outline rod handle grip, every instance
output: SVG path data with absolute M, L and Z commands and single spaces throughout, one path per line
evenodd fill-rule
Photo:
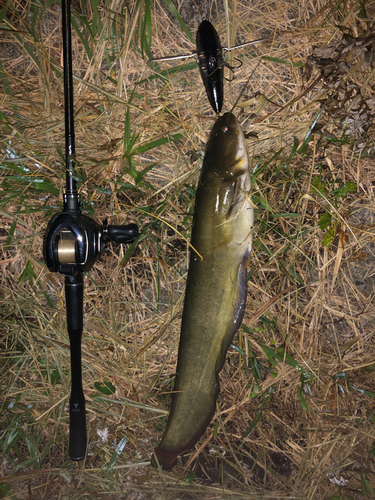
M 86 455 L 87 440 L 86 427 L 86 423 L 85 400 L 82 385 L 82 373 L 81 344 L 83 324 L 83 273 L 79 273 L 75 276 L 65 276 L 65 289 L 67 312 L 67 324 L 70 342 L 71 360 L 71 392 L 69 404 L 70 423 L 69 446 L 69 455 L 71 460 L 78 461 L 83 460 Z
M 74 403 L 71 399 L 70 404 L 70 423 L 69 446 L 69 455 L 71 460 L 76 461 L 80 461 L 84 459 L 86 455 L 87 442 L 86 423 L 85 400 L 82 392 L 82 397 L 80 403 Z

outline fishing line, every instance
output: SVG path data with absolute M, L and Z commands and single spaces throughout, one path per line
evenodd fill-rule
M 231 114 L 237 105 L 239 101 L 239 100 L 242 96 L 244 91 L 250 80 L 254 74 L 259 65 L 261 61 L 261 58 L 258 62 L 258 63 L 250 75 L 243 87 L 240 94 L 239 95 L 230 112 Z

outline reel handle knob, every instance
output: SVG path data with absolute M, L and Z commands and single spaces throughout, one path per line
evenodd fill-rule
M 128 243 L 132 243 L 138 237 L 139 233 L 137 225 L 133 223 L 125 225 L 110 225 L 105 228 L 104 233 L 105 231 L 104 237 L 107 238 L 107 241 L 110 240 L 117 244 Z

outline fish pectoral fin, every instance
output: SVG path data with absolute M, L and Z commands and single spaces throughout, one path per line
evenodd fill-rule
M 229 220 L 231 216 L 233 210 L 236 204 L 238 195 L 238 183 L 236 179 L 232 184 L 231 187 L 231 203 L 227 212 L 226 216 L 226 220 Z

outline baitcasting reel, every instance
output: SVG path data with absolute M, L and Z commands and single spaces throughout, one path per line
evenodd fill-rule
M 120 225 L 108 225 L 106 219 L 102 226 L 87 216 L 77 213 L 62 212 L 54 216 L 50 221 L 47 230 L 44 242 L 44 256 L 48 269 L 52 272 L 59 272 L 65 276 L 74 276 L 79 272 L 85 272 L 89 271 L 100 257 L 103 251 L 107 251 L 107 244 L 111 241 L 118 244 L 123 243 L 132 243 L 138 235 L 138 228 L 136 224 Z

